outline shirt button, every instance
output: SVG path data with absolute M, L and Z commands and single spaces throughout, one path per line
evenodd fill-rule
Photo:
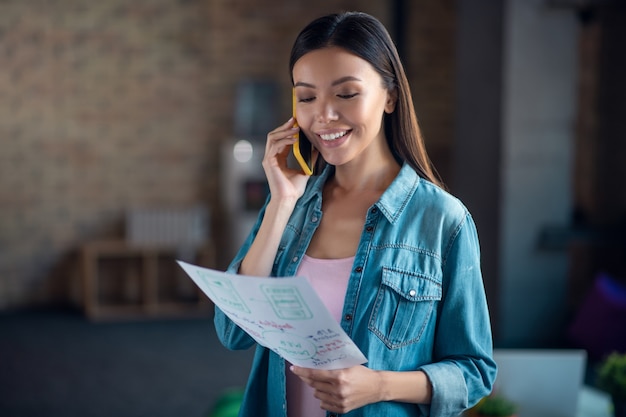
M 359 273 L 362 272 L 363 268 L 360 266 L 359 266 L 355 268 L 355 272 Z
M 298 257 L 296 256 L 295 255 L 292 259 L 292 263 L 293 261 L 294 263 L 298 261 Z
M 416 295 L 416 290 L 412 289 L 409 291 L 409 295 L 412 297 L 415 297 Z
M 352 319 L 352 315 L 350 314 L 346 314 L 345 316 L 345 320 L 347 321 L 351 321 Z
M 318 221 L 318 217 L 317 216 L 313 216 L 311 219 L 312 222 L 314 223 Z
M 367 226 L 366 229 L 367 232 L 372 232 L 373 228 L 372 226 Z
M 374 207 L 373 209 L 372 207 L 371 213 L 375 214 L 376 212 L 377 214 L 377 210 L 378 211 L 376 207 Z

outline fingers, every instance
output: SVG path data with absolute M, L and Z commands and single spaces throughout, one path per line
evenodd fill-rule
M 320 401 L 321 408 L 332 412 L 342 412 L 347 411 L 344 406 L 343 402 L 344 400 L 340 392 L 336 392 L 337 388 L 333 383 L 332 371 L 317 370 L 292 366 L 291 365 L 290 370 L 307 384 L 314 389 L 314 397 Z
M 293 373 L 303 379 L 323 381 L 327 382 L 331 379 L 332 371 L 319 370 L 294 366 L 293 365 L 289 368 Z
M 310 369 L 293 366 L 289 369 L 306 383 L 314 389 L 314 396 L 320 400 L 322 408 L 331 412 L 344 413 L 371 403 L 379 401 L 379 391 L 376 384 L 372 384 L 372 371 L 363 366 L 357 366 L 350 368 L 331 370 L 322 370 Z
M 333 383 L 332 379 L 328 377 L 327 371 L 304 368 L 294 366 L 290 366 L 290 370 L 296 375 L 304 382 L 319 392 L 333 392 Z
M 295 122 L 295 119 L 292 117 L 285 123 L 269 133 L 267 136 L 266 153 L 273 154 L 278 154 L 288 145 L 292 145 L 296 141 L 299 130 Z M 276 150 L 273 152 L 268 152 L 272 149 Z
M 294 118 L 292 117 L 282 125 L 270 132 L 267 136 L 266 146 L 263 164 L 266 168 L 279 168 L 282 170 L 287 170 L 287 160 L 291 146 L 295 143 L 299 129 L 295 124 Z
M 341 371 L 330 371 L 310 369 L 292 366 L 290 370 L 308 385 L 321 392 L 325 392 L 330 393 L 341 389 L 342 378 L 341 375 Z

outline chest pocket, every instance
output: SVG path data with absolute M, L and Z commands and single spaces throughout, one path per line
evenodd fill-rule
M 368 326 L 369 330 L 379 338 L 391 349 L 396 349 L 419 341 L 422 334 L 432 314 L 437 301 L 441 300 L 442 293 L 441 284 L 428 278 L 411 273 L 383 268 L 382 278 Z

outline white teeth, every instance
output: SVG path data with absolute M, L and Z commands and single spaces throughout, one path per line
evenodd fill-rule
M 347 133 L 346 131 L 342 131 L 340 132 L 328 134 L 324 134 L 320 135 L 321 139 L 325 140 L 326 141 L 334 140 L 345 135 Z

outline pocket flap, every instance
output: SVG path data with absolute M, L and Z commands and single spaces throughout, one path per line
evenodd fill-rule
M 442 295 L 442 291 L 441 284 L 431 279 L 421 276 L 402 271 L 383 268 L 382 283 L 392 289 L 404 298 L 411 301 L 440 300 Z

